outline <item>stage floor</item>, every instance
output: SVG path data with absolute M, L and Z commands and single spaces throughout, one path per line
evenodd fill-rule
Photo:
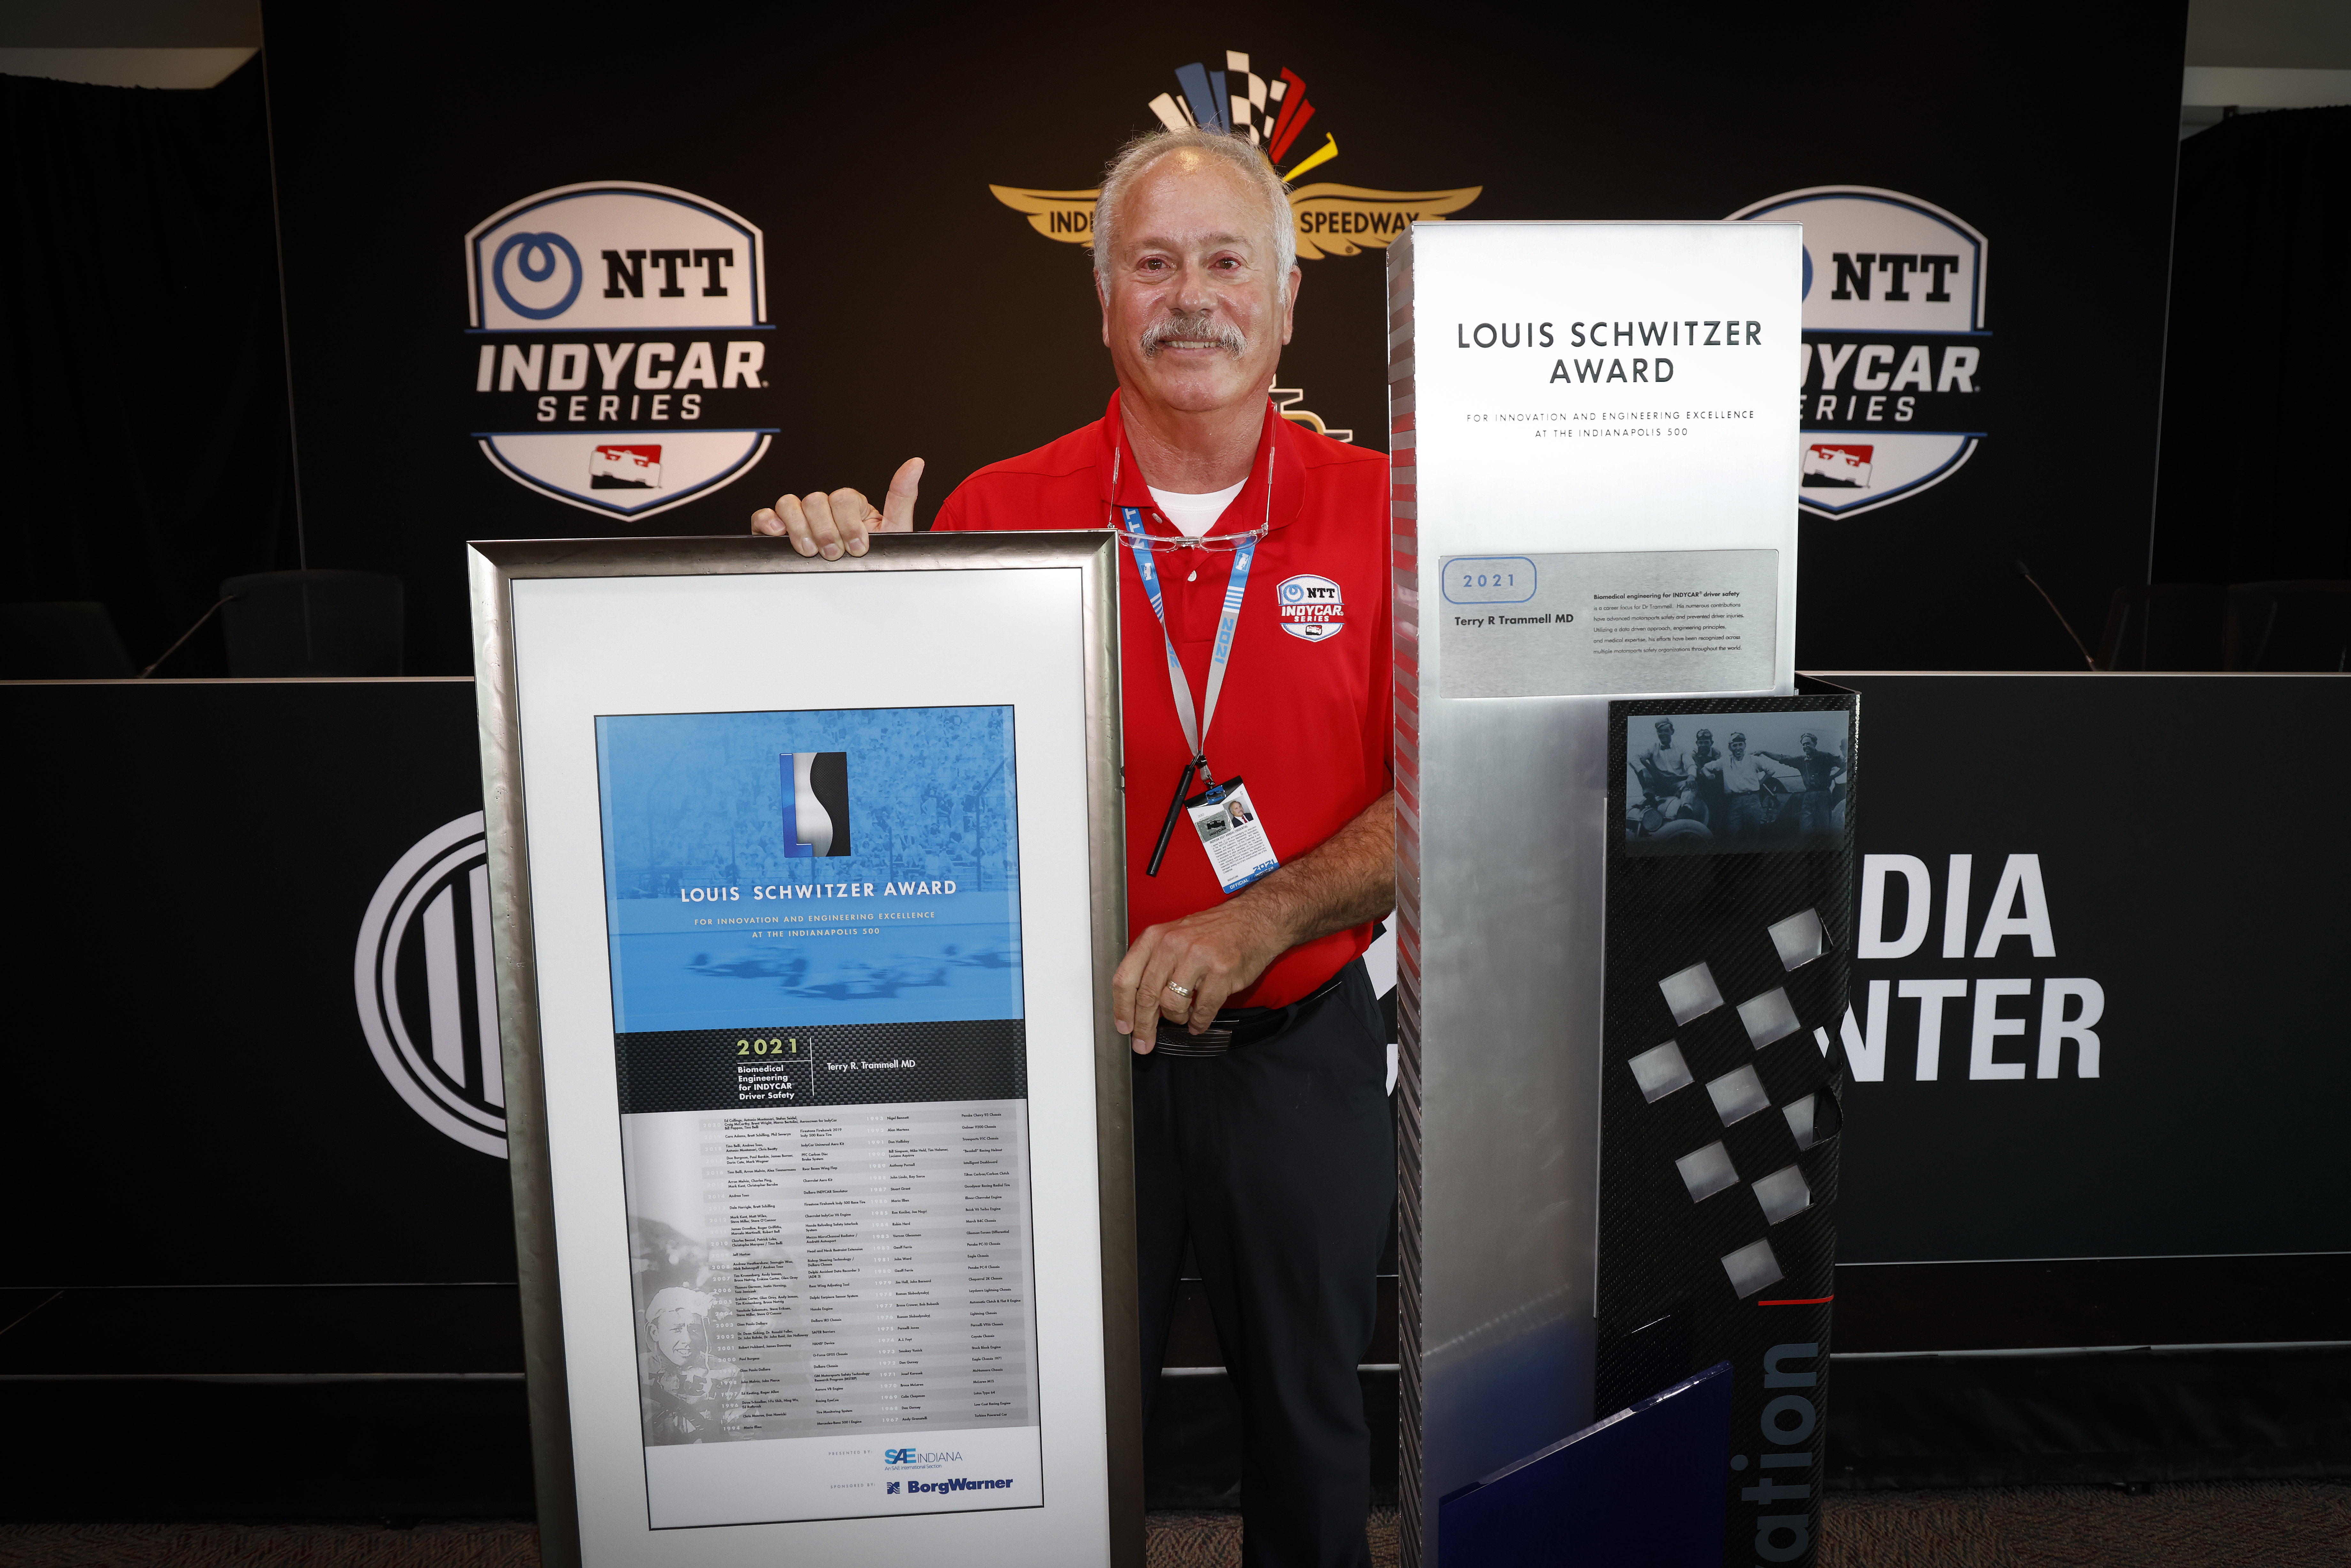
M 2135 1493 L 2117 1487 L 2013 1488 L 1828 1495 L 1819 1568 L 2340 1568 L 2351 1552 L 2351 1482 L 2314 1481 L 2158 1485 Z M 538 1568 L 537 1531 L 528 1521 L 411 1523 L 0 1524 L 0 1568 L 243 1568 L 292 1562 L 324 1568 Z M 1241 1560 L 1239 1515 L 1215 1511 L 1172 1511 L 1147 1515 L 1149 1568 L 1237 1568 Z M 1381 1508 L 1370 1517 L 1372 1559 L 1377 1568 L 1397 1563 L 1396 1511 Z

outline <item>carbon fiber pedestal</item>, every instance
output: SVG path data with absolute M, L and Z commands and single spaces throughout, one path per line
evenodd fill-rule
M 1827 692 L 1794 697 L 1612 703 L 1612 834 L 1607 856 L 1594 1419 L 1629 1406 L 1719 1362 L 1731 1364 L 1733 1383 L 1723 1563 L 1812 1563 L 1823 1474 L 1842 1053 L 1851 944 L 1856 696 Z

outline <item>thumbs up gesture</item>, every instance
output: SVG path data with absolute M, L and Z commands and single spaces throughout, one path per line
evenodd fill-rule
M 913 512 L 925 464 L 918 456 L 904 463 L 893 476 L 881 508 L 875 509 L 862 492 L 850 488 L 797 496 L 787 494 L 752 516 L 750 527 L 755 534 L 789 537 L 794 549 L 804 556 L 822 555 L 828 560 L 867 553 L 869 536 L 876 532 L 910 532 L 913 528 Z

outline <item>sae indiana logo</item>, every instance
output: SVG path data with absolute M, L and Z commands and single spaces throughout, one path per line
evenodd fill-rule
M 559 187 L 526 197 L 487 218 L 465 236 L 474 436 L 489 461 L 518 483 L 559 501 L 615 517 L 648 517 L 722 487 L 743 475 L 764 453 L 778 430 L 767 368 L 774 333 L 768 317 L 762 232 L 735 213 L 682 190 L 613 180 Z
M 497 1018 L 484 817 L 479 810 L 444 823 L 409 849 L 381 881 L 363 917 L 355 956 L 355 988 L 362 1032 L 380 1068 L 393 1089 L 425 1123 L 468 1147 L 499 1158 L 507 1157 L 505 1103 Z
M 1956 215 L 1915 196 L 1874 187 L 1833 185 L 1784 193 L 1729 214 L 1733 220 L 1796 221 L 1804 225 L 1800 507 L 1823 517 L 1852 516 L 1917 495 L 1952 476 L 1973 454 L 1987 434 L 1985 283 L 1989 246 L 1984 235 Z

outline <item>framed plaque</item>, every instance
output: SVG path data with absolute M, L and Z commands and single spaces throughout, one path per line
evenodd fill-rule
M 475 543 L 471 557 L 489 858 L 470 951 L 496 968 L 543 1553 L 550 1563 L 1141 1564 L 1143 1531 L 1127 1043 L 1111 1028 L 1107 981 L 1125 945 L 1113 544 L 1106 534 L 877 537 L 868 556 L 826 563 L 764 538 Z

